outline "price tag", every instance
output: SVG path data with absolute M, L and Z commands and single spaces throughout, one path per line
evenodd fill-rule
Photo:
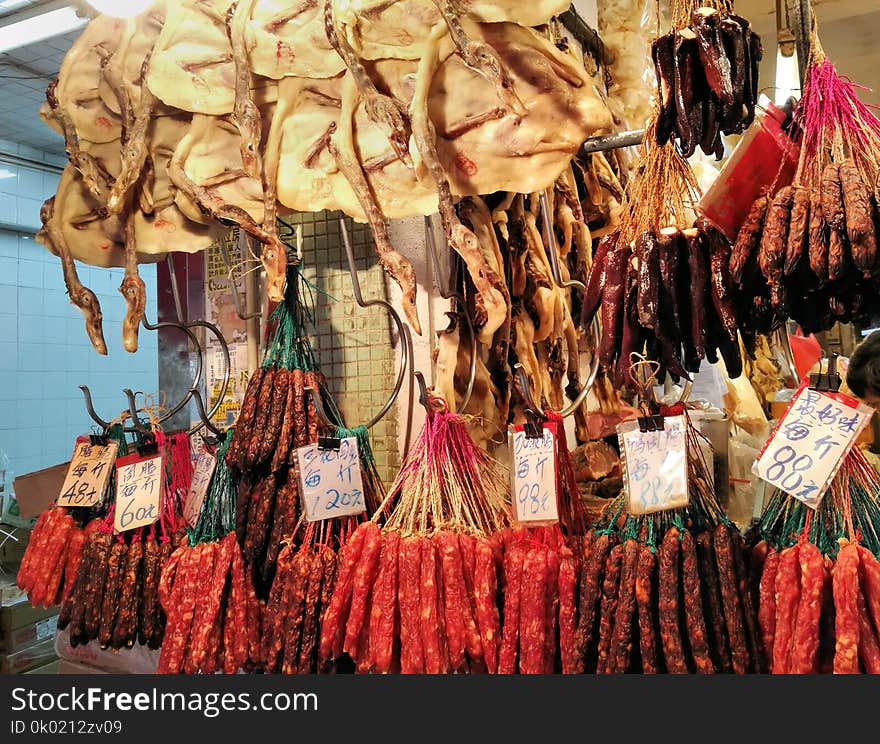
M 521 425 L 511 427 L 509 434 L 511 450 L 513 454 L 513 467 L 511 471 L 514 516 L 517 522 L 558 522 L 556 463 L 555 456 L 556 423 L 544 422 L 541 437 L 529 438 Z
M 641 432 L 637 422 L 627 422 L 618 426 L 618 436 L 624 456 L 625 478 L 629 514 L 637 515 L 645 514 L 682 507 L 688 505 L 687 468 L 687 457 L 684 416 L 675 416 L 663 418 L 663 430 Z
M 360 514 L 366 511 L 357 439 L 353 437 L 341 438 L 339 449 L 320 449 L 316 443 L 297 449 L 302 497 L 307 521 L 312 522 L 337 517 Z
M 93 506 L 101 502 L 106 491 L 108 482 L 116 456 L 118 445 L 114 440 L 105 445 L 96 445 L 89 442 L 77 442 L 64 483 L 57 501 L 59 506 L 68 507 L 84 507 Z
M 163 457 L 159 455 L 145 458 L 135 454 L 121 458 L 117 461 L 116 484 L 116 501 L 114 519 L 114 527 L 117 532 L 125 531 L 152 524 L 159 519 L 164 478 Z
M 194 529 L 199 518 L 202 506 L 208 490 L 216 464 L 216 457 L 209 453 L 203 452 L 198 457 L 191 481 L 189 490 L 183 508 L 183 515 L 186 522 Z
M 54 616 L 37 622 L 35 629 L 36 633 L 36 640 L 39 641 L 53 636 L 57 625 L 57 617 Z
M 872 418 L 872 409 L 849 396 L 840 393 L 820 392 L 803 387 L 795 397 L 769 438 L 754 467 L 754 471 L 760 478 L 803 502 L 812 508 L 816 508 L 853 444 Z

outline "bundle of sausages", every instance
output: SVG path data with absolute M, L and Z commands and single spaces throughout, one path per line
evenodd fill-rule
M 710 0 L 703 5 L 719 7 L 698 7 L 678 23 L 672 20 L 676 29 L 654 40 L 651 51 L 658 83 L 658 98 L 660 102 L 660 116 L 655 134 L 657 143 L 662 145 L 671 139 L 677 139 L 682 153 L 689 158 L 699 146 L 706 154 L 721 158 L 724 151 L 723 134 L 742 133 L 754 120 L 758 91 L 758 72 L 763 53 L 760 37 L 752 31 L 748 20 L 728 11 L 729 2 L 714 3 Z
M 247 501 L 240 510 L 238 531 L 246 563 L 253 568 L 261 594 L 270 587 L 283 538 L 293 533 L 299 517 L 300 495 L 295 453 L 297 448 L 317 441 L 320 425 L 314 401 L 307 387 L 322 395 L 326 385 L 323 375 L 317 368 L 304 327 L 305 312 L 301 300 L 300 288 L 301 276 L 296 265 L 288 268 L 284 303 L 279 303 L 271 315 L 266 352 L 262 365 L 251 376 L 225 458 L 227 464 L 246 477 L 248 485 Z
M 502 468 L 471 440 L 464 419 L 448 412 L 432 410 L 420 435 L 410 451 L 388 499 L 394 506 L 383 528 L 374 521 L 362 523 L 341 549 L 333 593 L 322 621 L 319 661 L 323 664 L 348 656 L 362 672 L 443 673 L 453 671 L 497 671 L 501 627 L 497 606 L 498 571 L 502 554 L 494 534 L 507 525 L 507 483 Z
M 94 519 L 81 527 L 70 510 L 60 507 L 50 507 L 40 514 L 34 527 L 20 565 L 17 577 L 17 585 L 26 592 L 33 607 L 59 605 L 71 592 L 78 569 L 84 546 L 89 536 L 101 523 L 101 519 Z
M 840 673 L 880 673 L 880 563 L 876 557 L 880 550 L 876 527 L 880 522 L 877 494 L 880 490 L 880 477 L 856 447 L 850 453 L 815 512 L 780 492 L 767 505 L 755 535 L 761 538 L 752 550 L 753 573 L 758 585 L 758 620 L 771 671 L 775 674 Z
M 880 171 L 880 121 L 858 98 L 854 84 L 838 75 L 829 60 L 822 58 L 811 65 L 804 94 L 794 115 L 803 132 L 798 168 L 792 185 L 775 186 L 754 203 L 736 241 L 731 260 L 731 274 L 744 295 L 744 302 L 762 306 L 764 313 L 788 314 L 807 332 L 827 330 L 836 322 L 859 321 L 877 311 L 877 242 L 880 231 L 880 207 L 878 203 L 878 175 Z
M 645 353 L 673 376 L 689 378 L 688 373 L 699 371 L 702 359 L 716 363 L 720 352 L 731 378 L 739 377 L 743 369 L 737 333 L 738 323 L 729 274 L 730 245 L 723 233 L 704 218 L 699 218 L 693 228 L 683 230 L 673 227 L 644 230 L 632 243 L 621 238 L 621 232 L 610 233 L 599 242 L 589 274 L 583 307 L 585 325 L 601 309 L 602 335 L 599 347 L 600 363 L 618 388 L 633 386 L 633 381 L 629 373 L 632 353 Z

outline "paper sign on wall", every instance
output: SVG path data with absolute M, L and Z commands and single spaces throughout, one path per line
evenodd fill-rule
M 209 453 L 203 452 L 198 457 L 191 481 L 190 486 L 183 509 L 184 520 L 194 529 L 200 515 L 202 506 L 208 490 L 216 464 L 216 457 Z
M 117 460 L 116 503 L 114 517 L 114 527 L 117 532 L 125 531 L 152 524 L 159 519 L 164 477 L 164 469 L 161 455 L 145 458 L 135 454 Z
M 312 522 L 337 517 L 360 514 L 366 511 L 357 439 L 353 437 L 341 438 L 339 449 L 321 449 L 316 443 L 297 449 L 302 496 L 307 521 Z
M 839 393 L 815 391 L 805 387 L 797 395 L 773 432 L 755 464 L 754 472 L 762 479 L 815 509 L 853 444 L 870 421 L 873 410 L 851 397 Z
M 618 426 L 618 435 L 624 456 L 625 478 L 629 513 L 636 515 L 645 514 L 686 506 L 688 502 L 687 472 L 686 425 L 683 415 L 663 418 L 663 428 L 655 431 L 641 431 L 637 422 L 628 422 Z
M 106 491 L 108 482 L 117 453 L 117 442 L 111 441 L 107 444 L 93 444 L 89 442 L 77 442 L 68 470 L 57 501 L 59 506 L 68 507 L 84 507 L 93 506 L 101 502 Z
M 511 471 L 514 515 L 517 522 L 558 522 L 557 487 L 555 450 L 556 425 L 550 422 L 544 422 L 541 437 L 530 438 L 522 426 L 511 427 L 510 434 L 513 467 Z

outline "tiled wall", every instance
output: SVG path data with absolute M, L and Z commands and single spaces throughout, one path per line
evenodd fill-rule
M 128 354 L 121 347 L 121 324 L 126 304 L 117 289 L 122 280 L 122 269 L 105 270 L 78 264 L 79 279 L 96 293 L 102 305 L 108 357 L 96 355 L 87 337 L 81 312 L 68 301 L 59 260 L 32 239 L 39 224 L 39 206 L 55 190 L 57 175 L 28 167 L 0 163 L 0 222 L 6 227 L 18 227 L 18 232 L 0 229 L 0 447 L 9 457 L 16 476 L 68 460 L 76 435 L 89 431 L 92 423 L 86 413 L 79 384 L 87 384 L 92 391 L 96 410 L 105 419 L 113 418 L 126 406 L 122 388 L 154 393 L 157 386 L 157 334 L 140 329 L 140 348 L 136 354 Z M 156 269 L 148 264 L 139 270 L 147 286 L 147 316 L 156 318 Z

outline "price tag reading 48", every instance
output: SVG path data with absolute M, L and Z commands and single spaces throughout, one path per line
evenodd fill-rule
M 114 529 L 118 532 L 125 531 L 152 524 L 159 519 L 161 499 L 164 481 L 163 459 L 161 455 L 144 458 L 136 454 L 121 458 L 117 461 L 116 500 L 114 518 Z
M 340 440 L 340 450 L 327 449 L 323 450 L 314 444 L 297 449 L 297 455 L 306 520 L 312 522 L 337 517 L 360 514 L 366 511 L 357 439 L 350 437 Z
M 755 473 L 762 479 L 803 502 L 812 508 L 816 508 L 854 442 L 870 421 L 872 410 L 855 399 L 839 393 L 818 392 L 805 387 L 796 396 L 769 439 L 755 465 Z
M 628 422 L 618 427 L 618 435 L 624 455 L 624 460 L 629 513 L 635 515 L 646 514 L 686 506 L 688 501 L 685 423 L 683 416 L 665 417 L 663 430 L 641 432 L 637 422 Z
M 515 518 L 517 522 L 558 522 L 556 465 L 555 456 L 555 423 L 544 423 L 541 437 L 529 438 L 521 426 L 511 427 L 510 438 L 513 455 L 512 484 Z
M 98 445 L 87 442 L 77 442 L 68 471 L 59 496 L 56 504 L 65 507 L 84 507 L 93 506 L 101 502 L 104 496 L 117 452 L 118 443 L 111 441 L 105 445 Z

